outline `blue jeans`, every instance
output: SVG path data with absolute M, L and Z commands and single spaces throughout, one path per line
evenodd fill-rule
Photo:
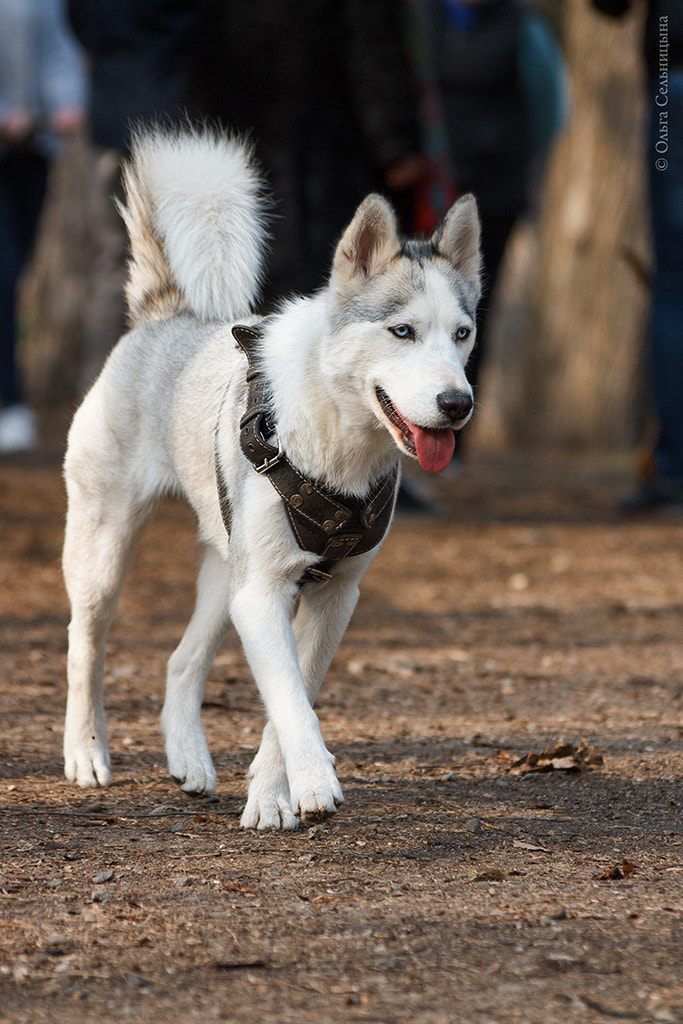
M 683 70 L 670 72 L 667 92 L 656 93 L 652 109 L 650 149 L 648 156 L 650 171 L 650 195 L 655 268 L 651 316 L 650 337 L 655 411 L 659 420 L 659 434 L 655 455 L 657 474 L 678 484 L 683 483 Z
M 9 406 L 21 402 L 21 391 L 15 358 L 17 334 L 16 329 L 16 293 L 19 276 L 30 258 L 46 189 L 47 163 L 43 157 L 27 151 L 10 152 L 0 158 L 0 406 Z

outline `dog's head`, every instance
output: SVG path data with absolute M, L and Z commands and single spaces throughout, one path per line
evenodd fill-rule
M 380 424 L 389 431 L 401 451 L 417 458 L 423 469 L 437 473 L 448 465 L 454 451 L 454 431 L 462 428 L 472 415 L 473 395 L 464 370 L 474 344 L 476 307 L 480 294 L 479 219 L 475 199 L 467 194 L 451 207 L 430 240 L 401 241 L 392 205 L 376 194 L 364 199 L 337 246 L 331 278 L 331 313 L 334 333 L 347 348 L 346 369 Z

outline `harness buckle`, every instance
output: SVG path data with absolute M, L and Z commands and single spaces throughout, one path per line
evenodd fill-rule
M 254 468 L 258 474 L 262 474 L 266 473 L 276 465 L 282 458 L 284 453 L 279 437 L 277 439 L 278 449 L 275 455 L 265 458 L 263 462 L 259 465 L 254 464 Z

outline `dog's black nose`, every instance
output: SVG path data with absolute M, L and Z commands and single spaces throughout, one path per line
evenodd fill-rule
M 452 422 L 456 422 L 468 416 L 472 409 L 473 405 L 472 397 L 467 393 L 453 389 L 448 389 L 438 394 L 436 400 L 438 406 L 441 411 L 447 415 Z

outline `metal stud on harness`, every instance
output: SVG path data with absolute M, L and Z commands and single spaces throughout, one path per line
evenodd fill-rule
M 303 578 L 321 582 L 329 579 L 335 564 L 343 558 L 369 551 L 381 541 L 389 525 L 397 481 L 397 467 L 376 483 L 369 494 L 363 498 L 350 497 L 331 491 L 300 473 L 288 459 L 277 436 L 271 413 L 266 381 L 254 358 L 263 332 L 261 328 L 237 325 L 231 329 L 238 345 L 246 355 L 249 366 L 246 378 L 248 386 L 247 407 L 240 423 L 240 442 L 243 453 L 259 473 L 267 477 L 280 496 L 298 544 L 302 549 L 320 557 L 320 561 L 306 569 Z M 219 499 L 226 530 L 230 533 L 231 513 L 227 490 L 216 452 L 216 467 Z

